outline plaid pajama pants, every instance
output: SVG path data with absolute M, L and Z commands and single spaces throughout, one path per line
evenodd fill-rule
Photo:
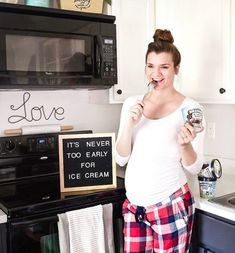
M 123 231 L 124 235 L 124 253 L 150 253 L 154 252 L 163 253 L 184 253 L 189 252 L 189 248 L 192 232 L 192 228 L 194 213 L 194 202 L 187 183 L 183 187 L 178 190 L 167 199 L 164 201 L 148 207 L 146 208 L 133 205 L 126 199 L 123 205 L 124 229 Z

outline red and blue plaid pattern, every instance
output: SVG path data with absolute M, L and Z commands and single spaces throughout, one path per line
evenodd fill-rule
M 186 184 L 173 194 L 166 200 L 146 208 L 134 206 L 127 199 L 123 205 L 123 215 L 125 223 L 124 226 L 124 253 L 150 253 L 154 252 L 163 253 L 184 253 L 189 252 L 189 247 L 191 239 L 193 219 L 194 215 L 194 202 L 187 184 Z

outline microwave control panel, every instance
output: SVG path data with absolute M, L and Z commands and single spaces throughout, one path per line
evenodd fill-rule
M 111 38 L 105 37 L 107 38 L 103 38 L 103 73 L 104 77 L 116 77 L 116 72 L 117 74 L 116 67 L 116 57 L 115 59 L 116 52 L 116 48 L 115 43 L 113 38 Z

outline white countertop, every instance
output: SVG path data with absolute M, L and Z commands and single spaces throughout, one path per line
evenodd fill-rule
M 195 200 L 196 204 L 196 208 L 216 215 L 230 220 L 235 221 L 235 205 L 234 208 L 230 207 L 226 207 L 219 204 L 210 202 L 206 199 L 200 197 L 199 187 L 199 183 L 197 177 L 196 176 L 188 178 L 190 189 L 192 190 Z M 216 197 L 235 192 L 235 175 L 231 174 L 223 174 L 221 178 L 216 181 L 216 186 L 215 197 Z

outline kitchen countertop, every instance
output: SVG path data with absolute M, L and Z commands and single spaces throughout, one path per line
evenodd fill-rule
M 200 196 L 199 187 L 199 183 L 197 177 L 198 176 L 188 176 L 188 180 L 191 191 L 192 190 L 195 200 L 196 208 L 207 212 L 230 220 L 235 221 L 235 205 L 233 209 L 233 207 L 228 207 L 220 205 L 220 204 L 209 202 L 208 199 L 202 198 Z M 226 174 L 224 172 L 221 178 L 217 180 L 216 185 L 215 197 L 216 197 L 235 192 L 235 185 L 234 183 L 235 179 L 235 175 L 231 174 Z

